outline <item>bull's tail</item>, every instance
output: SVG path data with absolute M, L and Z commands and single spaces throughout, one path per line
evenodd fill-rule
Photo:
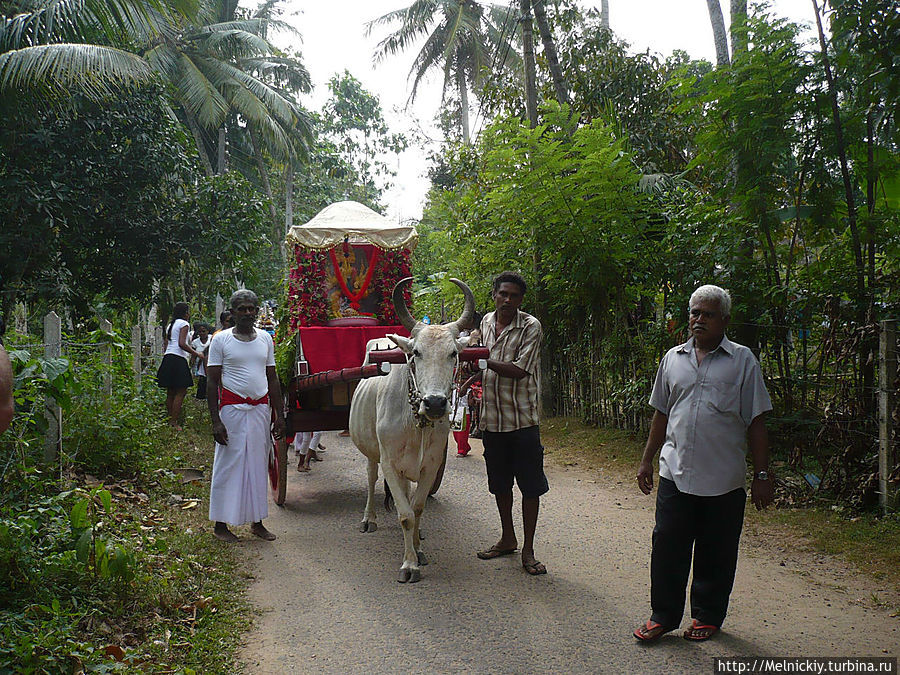
M 384 499 L 384 507 L 387 512 L 393 511 L 394 504 L 394 500 L 389 486 L 386 479 L 383 481 L 384 485 L 385 496 Z

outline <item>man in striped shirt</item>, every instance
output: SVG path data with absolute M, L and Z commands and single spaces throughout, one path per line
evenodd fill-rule
M 549 490 L 543 467 L 543 453 L 539 433 L 539 404 L 541 323 L 534 317 L 519 310 L 526 291 L 526 283 L 522 276 L 514 272 L 503 272 L 494 278 L 492 296 L 497 310 L 484 316 L 480 327 L 484 344 L 491 350 L 487 368 L 484 372 L 480 427 L 483 431 L 484 454 L 490 492 L 495 495 L 502 528 L 501 537 L 495 545 L 478 553 L 478 557 L 485 560 L 515 553 L 518 547 L 512 516 L 513 480 L 517 483 L 522 494 L 524 538 L 521 554 L 523 568 L 531 575 L 546 574 L 546 567 L 535 558 L 533 544 L 541 496 Z

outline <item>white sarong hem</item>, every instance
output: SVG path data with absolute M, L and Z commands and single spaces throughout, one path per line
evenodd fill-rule
M 271 414 L 269 404 L 256 405 L 240 404 L 224 406 L 219 413 L 228 435 L 228 445 L 216 444 L 210 490 L 209 515 L 210 520 L 235 525 L 262 521 L 268 514 L 268 479 L 267 474 L 270 439 L 270 426 Z

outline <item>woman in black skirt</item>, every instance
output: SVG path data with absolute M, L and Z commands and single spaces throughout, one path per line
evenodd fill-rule
M 166 406 L 170 425 L 180 432 L 181 428 L 178 422 L 186 393 L 193 383 L 187 358 L 190 354 L 202 359 L 202 355 L 188 343 L 188 333 L 190 328 L 188 303 L 180 302 L 174 306 L 172 320 L 167 329 L 167 347 L 157 374 L 158 385 L 167 390 Z

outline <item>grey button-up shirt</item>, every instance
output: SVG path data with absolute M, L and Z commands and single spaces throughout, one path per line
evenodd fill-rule
M 668 417 L 665 442 L 660 455 L 660 476 L 673 480 L 680 491 L 699 496 L 717 496 L 745 486 L 746 474 L 747 428 L 756 417 L 772 409 L 771 401 L 765 386 L 758 361 L 750 350 L 723 337 L 722 342 L 698 366 L 692 338 L 685 343 L 669 350 L 660 363 L 649 404 Z

